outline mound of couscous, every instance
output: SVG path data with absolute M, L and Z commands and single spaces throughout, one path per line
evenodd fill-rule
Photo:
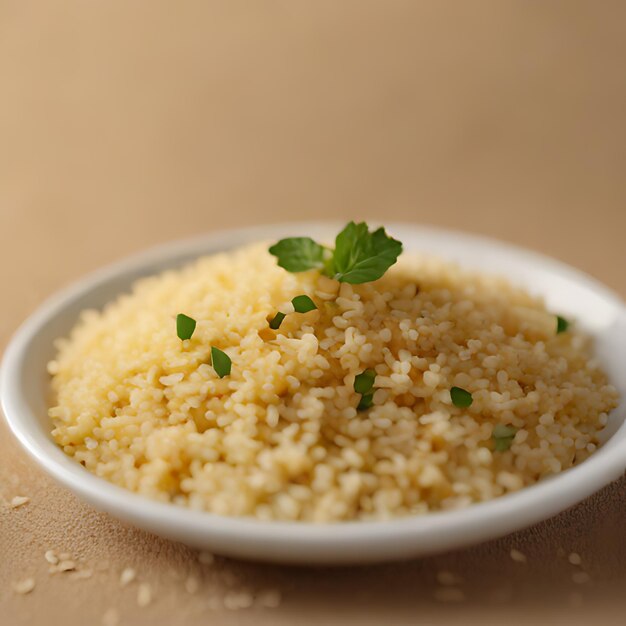
M 380 519 L 461 507 L 523 488 L 582 461 L 598 446 L 597 437 L 618 397 L 592 356 L 590 340 L 573 325 L 556 332 L 561 321 L 536 298 L 500 279 L 468 272 L 441 261 L 406 254 L 378 280 L 362 284 L 341 283 L 313 270 L 293 274 L 278 266 L 265 245 L 256 245 L 201 259 L 182 269 L 144 279 L 100 312 L 86 311 L 69 338 L 58 341 L 58 356 L 49 365 L 56 402 L 50 410 L 56 443 L 94 474 L 151 498 L 225 515 L 318 522 Z M 181 311 L 196 322 L 191 338 L 181 340 L 174 329 Z M 306 295 L 316 308 L 298 314 L 292 300 Z M 216 354 L 224 355 L 230 369 L 217 372 Z

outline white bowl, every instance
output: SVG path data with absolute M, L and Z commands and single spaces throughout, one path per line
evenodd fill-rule
M 96 507 L 130 523 L 163 536 L 225 555 L 278 562 L 339 564 L 403 559 L 451 549 L 500 536 L 552 516 L 576 503 L 618 477 L 626 470 L 626 443 L 625 402 L 611 414 L 603 445 L 583 464 L 518 492 L 460 510 L 401 518 L 384 522 L 355 522 L 324 525 L 298 522 L 266 522 L 253 519 L 225 517 L 155 502 L 97 478 L 62 452 L 51 440 L 47 406 L 49 378 L 45 366 L 54 353 L 53 340 L 68 333 L 82 309 L 100 307 L 128 288 L 137 278 L 183 264 L 200 255 L 226 250 L 247 242 L 300 235 L 326 239 L 341 228 L 339 224 L 294 223 L 221 232 L 188 241 L 165 245 L 101 270 L 51 298 L 21 326 L 6 349 L 0 377 L 0 399 L 10 427 L 24 447 L 50 475 Z M 390 224 L 387 229 L 404 242 L 406 250 L 418 250 L 461 262 L 465 266 L 505 275 L 533 292 L 544 296 L 550 309 L 573 318 L 596 337 L 597 355 L 622 395 L 626 395 L 626 310 L 619 298 L 593 279 L 554 260 L 506 244 L 474 236 L 405 224 Z

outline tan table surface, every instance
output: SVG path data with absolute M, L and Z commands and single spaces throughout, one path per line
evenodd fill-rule
M 317 1 L 121 2 L 0 0 L 0 280 L 4 293 L 0 315 L 0 348 L 20 321 L 49 294 L 88 271 L 157 242 L 220 228 L 289 219 L 342 218 L 403 219 L 487 234 L 543 251 L 586 270 L 625 296 L 626 162 L 626 2 L 615 1 Z M 498 541 L 434 558 L 375 567 L 307 570 L 218 560 L 213 566 L 200 566 L 193 551 L 128 527 L 84 505 L 45 476 L 21 450 L 2 422 L 0 426 L 0 624 L 99 625 L 106 609 L 117 607 L 122 625 L 271 624 L 370 624 L 587 623 L 618 624 L 626 603 L 626 482 L 622 480 L 559 517 Z M 281 589 L 284 601 L 278 609 L 210 610 L 207 598 L 268 587 Z M 89 580 L 49 573 L 43 554 L 49 548 L 66 551 L 95 572 Z M 447 568 L 464 578 L 465 601 L 454 605 L 434 601 L 435 574 Z M 146 608 L 137 607 L 137 582 L 121 589 L 118 574 L 129 564 L 155 589 L 155 600 Z M 558 551 L 579 551 L 592 581 L 582 585 L 572 583 L 574 568 Z M 30 576 L 36 579 L 34 592 L 16 596 L 10 583 Z M 11 510 L 7 502 L 17 493 L 32 498 L 28 505 Z M 513 562 L 508 555 L 513 546 L 529 555 L 526 565 Z M 184 589 L 189 574 L 200 580 L 196 594 Z

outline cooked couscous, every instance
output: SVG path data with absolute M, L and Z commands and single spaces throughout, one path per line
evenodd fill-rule
M 597 437 L 618 397 L 593 357 L 589 339 L 572 324 L 566 330 L 538 299 L 500 279 L 466 271 L 443 261 L 406 254 L 378 280 L 361 284 L 341 283 L 315 270 L 291 273 L 278 266 L 265 244 L 200 259 L 181 269 L 144 279 L 100 312 L 86 310 L 69 338 L 58 341 L 58 356 L 49 365 L 56 401 L 50 410 L 56 443 L 94 474 L 145 496 L 219 514 L 320 522 L 381 519 L 461 507 L 523 488 L 584 460 L 598 445 Z

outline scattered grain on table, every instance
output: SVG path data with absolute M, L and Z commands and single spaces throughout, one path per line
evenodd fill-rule
M 50 564 L 55 565 L 59 564 L 59 558 L 55 550 L 47 550 L 44 555 L 45 560 Z
M 54 573 L 71 572 L 77 569 L 77 564 L 70 554 L 65 552 L 57 555 L 54 551 L 50 550 L 45 554 L 46 560 L 50 563 L 49 572 L 53 574 Z
M 17 508 L 22 506 L 30 502 L 30 498 L 26 496 L 21 496 L 17 495 L 19 496 L 14 496 L 11 500 L 10 504 L 11 508 Z
M 17 594 L 24 595 L 32 592 L 35 587 L 35 578 L 30 577 L 14 582 L 12 586 L 14 590 Z
M 136 570 L 131 567 L 127 567 L 123 569 L 120 575 L 120 585 L 123 587 L 133 582 L 136 578 Z
M 76 569 L 76 561 L 69 559 L 65 560 L 61 560 L 56 567 L 57 571 L 61 572 L 65 572 L 72 571 Z
M 527 557 L 524 553 L 517 549 L 514 548 L 510 550 L 510 556 L 512 560 L 518 563 L 527 563 Z

